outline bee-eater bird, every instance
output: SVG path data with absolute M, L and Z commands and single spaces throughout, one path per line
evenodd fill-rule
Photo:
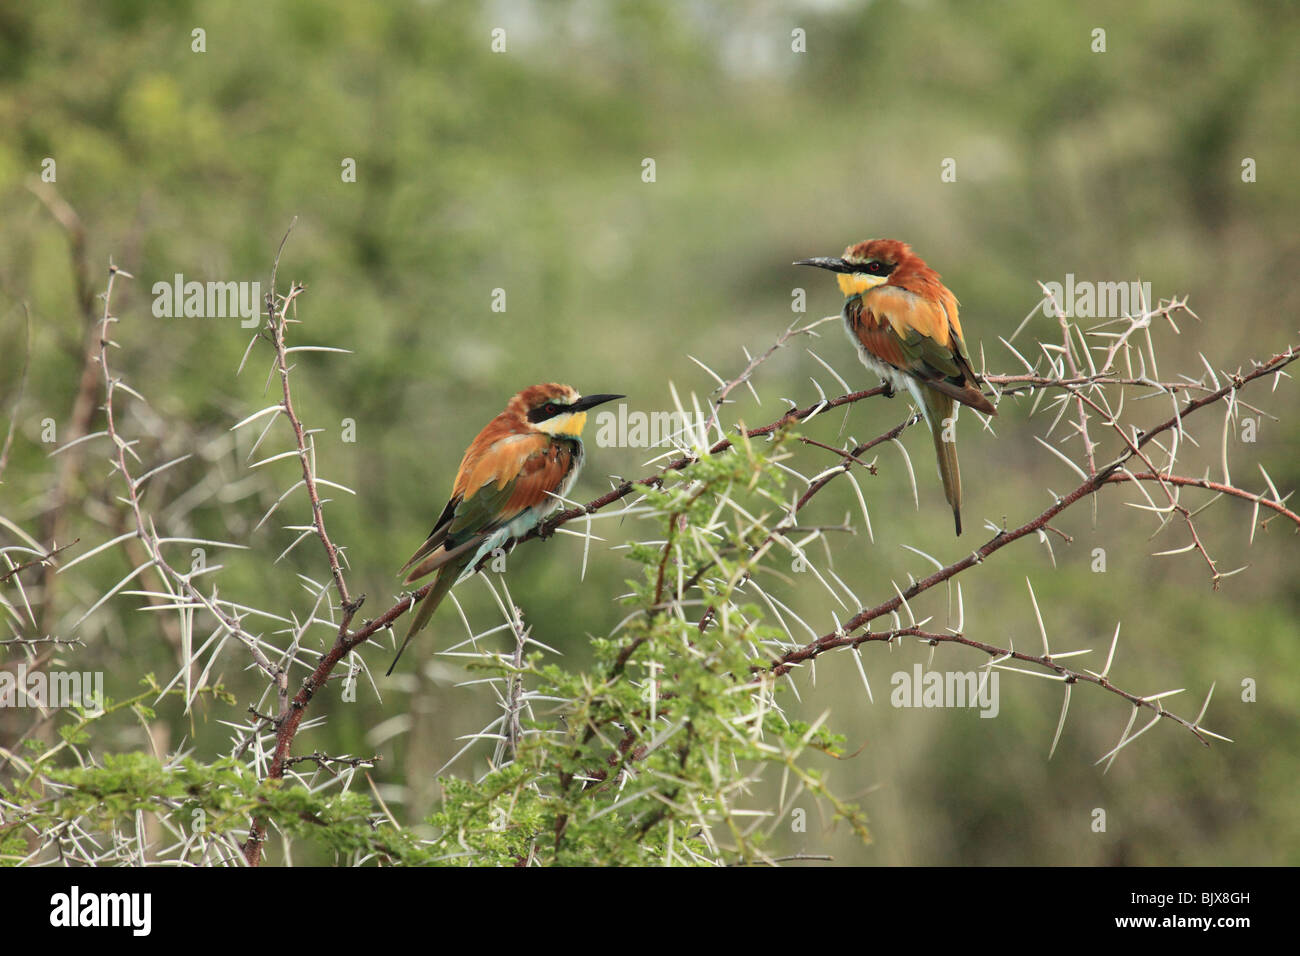
M 981 391 L 962 336 L 957 300 L 931 268 L 902 241 L 876 238 L 849 246 L 841 258 L 817 257 L 794 263 L 835 271 L 838 284 L 846 298 L 842 313 L 845 327 L 864 365 L 879 374 L 889 388 L 904 386 L 917 401 L 933 436 L 944 493 L 953 510 L 957 536 L 961 535 L 961 483 L 955 441 L 956 402 L 994 416 L 997 410 Z
M 609 394 L 582 396 L 569 385 L 549 383 L 528 387 L 511 398 L 504 411 L 485 426 L 463 455 L 449 500 L 428 537 L 402 568 L 407 585 L 437 570 L 435 585 L 421 601 L 402 645 L 387 673 L 391 673 L 408 644 L 424 627 L 450 589 L 466 571 L 472 573 L 490 553 L 527 533 L 558 505 L 578 477 L 585 456 L 581 436 L 590 408 L 626 396 Z

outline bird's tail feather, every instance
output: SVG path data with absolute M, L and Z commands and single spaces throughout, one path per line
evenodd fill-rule
M 420 602 L 403 642 L 385 676 L 390 676 L 398 661 L 413 637 L 425 627 L 435 611 L 460 576 L 461 567 L 453 566 L 444 566 L 435 580 L 433 587 Z
M 425 551 L 422 547 L 398 573 L 405 572 L 416 561 L 423 558 L 417 566 L 408 573 L 403 582 L 409 584 L 449 564 L 480 545 L 484 539 L 484 535 L 477 535 L 448 550 L 444 542 L 441 547 Z M 465 562 L 461 562 L 462 568 Z
M 956 405 L 952 397 L 927 388 L 924 395 L 925 412 L 935 446 L 939 472 L 945 496 L 953 510 L 956 532 L 959 537 L 962 530 L 960 511 L 962 498 L 961 481 L 955 439 L 955 427 Z

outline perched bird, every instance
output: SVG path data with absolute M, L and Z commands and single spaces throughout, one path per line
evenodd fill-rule
M 880 375 L 888 387 L 905 386 L 919 404 L 934 440 L 944 493 L 953 510 L 957 536 L 961 535 L 961 483 L 955 441 L 956 402 L 994 416 L 997 410 L 982 393 L 963 340 L 956 299 L 933 270 L 902 241 L 876 238 L 847 247 L 842 258 L 820 257 L 795 262 L 836 272 L 836 279 L 846 299 L 843 309 L 844 324 L 863 364 Z
M 413 637 L 422 630 L 449 590 L 466 571 L 473 572 L 494 550 L 525 534 L 560 503 L 556 496 L 565 496 L 579 475 L 585 457 L 581 437 L 589 408 L 626 396 L 609 394 L 582 396 L 569 385 L 550 383 L 528 387 L 514 396 L 507 405 L 474 439 L 461 461 L 450 498 L 426 540 L 401 569 L 408 585 L 437 570 L 435 585 L 422 600 L 388 675 Z

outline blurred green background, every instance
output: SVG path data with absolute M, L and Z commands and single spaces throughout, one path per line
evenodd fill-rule
M 248 542 L 253 550 L 222 554 L 221 592 L 255 606 L 306 613 L 311 601 L 295 575 L 328 576 L 311 541 L 269 569 L 294 533 L 255 521 L 296 477 L 296 461 L 248 471 L 250 435 L 230 436 L 231 424 L 272 401 L 265 345 L 234 375 L 251 335 L 232 319 L 154 318 L 150 290 L 157 280 L 267 280 L 278 241 L 296 216 L 279 277 L 306 282 L 295 340 L 355 352 L 298 355 L 295 402 L 316 436 L 320 474 L 356 489 L 326 506 L 369 614 L 390 606 L 399 567 L 442 508 L 463 447 L 518 388 L 545 380 L 628 394 L 632 409 L 671 409 L 669 383 L 705 398 L 713 383 L 686 354 L 732 376 L 792 322 L 791 290 L 808 289 L 808 319 L 840 308 L 831 278 L 787 265 L 873 236 L 907 239 L 959 296 L 970 351 L 992 371 L 1021 370 L 1002 344 L 1039 299 L 1038 280 L 1146 281 L 1158 298 L 1186 294 L 1201 319 L 1153 329 L 1163 378 L 1238 367 L 1296 341 L 1300 8 L 1288 3 L 678 3 L 97 2 L 0 6 L 0 398 L 11 415 L 25 351 L 31 355 L 0 512 L 35 535 L 46 525 L 60 459 L 41 433 L 70 421 L 86 337 L 76 262 L 100 292 L 109 258 L 136 277 L 116 294 L 115 368 L 150 401 L 127 424 L 150 465 L 190 451 L 197 458 L 150 485 L 146 503 L 174 533 Z M 1123 625 L 1113 679 L 1140 694 L 1187 687 L 1170 708 L 1191 717 L 1214 682 L 1207 726 L 1236 740 L 1210 748 L 1164 721 L 1103 771 L 1093 762 L 1117 743 L 1130 711 L 1116 696 L 1079 686 L 1056 756 L 1046 759 L 1061 704 L 1059 684 L 1003 674 L 1000 716 L 890 708 L 889 675 L 930 658 L 928 648 L 863 648 L 874 704 L 844 654 L 799 675 L 791 711 L 813 719 L 828 707 L 855 758 L 816 764 L 868 810 L 876 841 L 866 848 L 810 810 L 809 832 L 781 835 L 775 848 L 867 864 L 1271 864 L 1300 862 L 1296 748 L 1300 666 L 1295 538 L 1278 520 L 1249 543 L 1250 506 L 1223 500 L 1197 521 L 1222 570 L 1251 565 L 1214 592 L 1198 556 L 1148 557 L 1188 542 L 1176 524 L 1150 542 L 1154 521 L 1106 492 L 1094 527 L 1086 504 L 1056 522 L 1075 542 L 1020 542 L 962 578 L 966 634 L 993 643 L 1040 646 L 1025 579 L 1032 579 L 1055 650 L 1094 647 L 1082 666 L 1100 667 L 1117 621 Z M 1051 420 L 1021 400 L 1004 404 L 993 434 L 962 418 L 967 535 L 955 541 L 923 432 L 908 431 L 922 505 L 917 511 L 899 455 L 885 447 L 879 477 L 863 480 L 876 536 L 836 541 L 835 570 L 868 605 L 930 567 L 902 542 L 950 562 L 987 537 L 983 522 L 1022 524 L 1075 481 L 1036 441 Z M 384 755 L 372 775 L 399 817 L 418 821 L 437 798 L 433 773 L 493 716 L 492 696 L 438 650 L 465 636 L 449 606 L 394 679 L 380 679 L 390 651 L 366 648 L 383 699 L 363 680 L 357 703 L 317 698 L 328 725 L 299 735 L 297 751 Z M 598 548 L 580 586 L 581 541 L 563 537 L 513 553 L 508 583 L 539 638 L 581 665 L 586 635 L 609 633 L 628 564 Z M 119 596 L 78 630 L 88 645 L 59 659 L 106 671 L 110 696 L 127 696 L 147 670 L 169 678 L 178 665 L 165 622 Z M 838 386 L 804 349 L 809 343 L 856 388 L 876 385 L 832 325 L 767 362 L 731 414 L 757 425 Z M 1261 492 L 1261 463 L 1284 494 L 1300 482 L 1293 382 L 1245 396 L 1266 410 L 1256 442 L 1229 441 L 1234 479 Z M 237 708 L 162 709 L 153 744 L 210 757 L 229 749 L 229 727 L 262 691 L 238 649 L 226 648 L 215 671 L 240 694 Z M 102 440 L 72 477 L 64 530 L 84 551 L 124 528 Z M 62 635 L 130 566 L 116 552 L 83 564 L 49 595 L 47 630 Z M 806 432 L 827 443 L 872 436 L 901 420 L 907 403 L 873 400 L 811 422 Z M 579 498 L 605 490 L 607 475 L 643 476 L 650 451 L 591 444 Z M 821 632 L 845 615 L 816 584 L 766 582 Z M 1218 470 L 1221 411 L 1197 421 L 1185 471 Z M 807 523 L 860 522 L 851 489 L 840 482 L 807 510 Z M 85 226 L 82 251 L 50 212 L 51 186 Z M 479 627 L 496 612 L 477 580 L 456 592 Z M 1016 341 L 1025 354 L 1060 331 L 1040 313 Z M 968 671 L 983 655 L 941 646 L 934 667 Z M 632 521 L 597 526 L 612 545 L 653 531 Z M 124 723 L 102 750 L 149 747 L 140 729 Z M 794 464 L 810 475 L 832 461 L 809 448 Z M 487 749 L 471 751 L 452 771 L 481 774 Z M 1168 416 L 1166 399 L 1131 412 L 1140 423 Z M 29 726 L 10 714 L 0 724 L 6 744 Z M 938 590 L 917 609 L 947 620 Z M 278 425 L 262 451 L 292 447 Z M 46 158 L 56 161 L 57 182 L 37 184 Z M 306 522 L 301 495 L 280 516 Z M 1107 572 L 1092 572 L 1093 548 L 1106 548 Z M 1242 702 L 1242 680 L 1258 681 L 1258 701 Z M 1256 161 L 1257 182 L 1242 182 L 1243 159 Z M 1106 810 L 1106 832 L 1092 832 L 1093 809 Z

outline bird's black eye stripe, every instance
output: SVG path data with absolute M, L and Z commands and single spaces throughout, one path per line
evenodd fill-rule
M 548 402 L 532 409 L 528 413 L 528 420 L 533 423 L 538 423 L 546 420 L 560 413 L 565 409 L 554 402 Z
M 894 265 L 878 260 L 872 260 L 866 264 L 864 271 L 874 276 L 887 275 L 893 271 Z

